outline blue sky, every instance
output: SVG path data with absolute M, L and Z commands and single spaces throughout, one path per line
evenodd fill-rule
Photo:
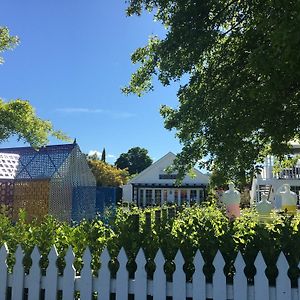
M 21 43 L 15 50 L 4 53 L 5 63 L 0 66 L 0 97 L 6 100 L 19 98 L 30 101 L 41 118 L 50 120 L 56 129 L 61 129 L 72 138 L 76 138 L 82 150 L 87 153 L 92 150 L 100 151 L 105 147 L 109 162 L 114 162 L 119 155 L 132 147 L 138 146 L 146 148 L 153 159 L 158 159 L 169 151 L 176 153 L 180 151 L 180 145 L 174 133 L 163 128 L 163 120 L 159 113 L 160 104 L 166 104 L 176 108 L 176 84 L 166 88 L 157 83 L 154 91 L 141 98 L 123 95 L 119 89 L 128 83 L 131 73 L 137 68 L 130 62 L 130 56 L 135 49 L 146 44 L 149 36 L 155 34 L 162 36 L 166 33 L 159 23 L 153 22 L 151 15 L 146 13 L 140 17 L 126 17 L 125 12 L 126 5 L 124 0 L 43 0 L 1 0 L 0 26 L 8 26 L 12 34 L 20 37 Z M 2 147 L 24 145 L 11 138 L 7 143 L 1 143 Z M 51 140 L 51 144 L 60 143 L 56 140 Z

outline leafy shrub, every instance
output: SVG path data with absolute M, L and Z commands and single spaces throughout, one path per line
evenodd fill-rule
M 280 251 L 283 251 L 289 261 L 290 267 L 289 275 L 295 281 L 298 276 L 298 270 L 300 239 L 299 231 L 300 225 L 300 215 L 290 216 L 283 214 L 272 214 L 268 222 L 261 222 L 256 212 L 250 209 L 244 209 L 240 218 L 229 222 L 224 210 L 212 202 L 199 206 L 187 207 L 179 209 L 171 208 L 148 208 L 144 210 L 136 208 L 131 209 L 119 207 L 105 225 L 99 217 L 89 221 L 84 220 L 80 223 L 72 225 L 58 221 L 50 216 L 45 217 L 41 222 L 33 221 L 29 223 L 25 222 L 25 215 L 22 211 L 18 222 L 14 224 L 4 215 L 0 215 L 0 244 L 7 243 L 10 252 L 8 263 L 11 269 L 14 262 L 13 254 L 18 244 L 22 245 L 25 255 L 24 263 L 27 270 L 31 266 L 30 254 L 36 244 L 39 248 L 42 257 L 41 266 L 45 269 L 48 263 L 47 256 L 52 245 L 56 245 L 59 255 L 58 266 L 62 272 L 64 265 L 64 256 L 69 246 L 71 245 L 76 256 L 75 267 L 79 273 L 82 266 L 82 255 L 87 245 L 93 254 L 92 266 L 96 273 L 100 265 L 99 257 L 103 249 L 107 246 L 110 252 L 112 259 L 110 266 L 114 274 L 117 270 L 118 266 L 116 258 L 121 247 L 125 248 L 129 260 L 128 267 L 131 277 L 136 268 L 134 260 L 138 250 L 142 247 L 148 260 L 147 264 L 148 276 L 151 277 L 155 267 L 154 260 L 157 250 L 161 248 L 167 261 L 165 267 L 168 278 L 171 278 L 174 267 L 172 261 L 180 248 L 186 262 L 184 267 L 189 279 L 193 273 L 193 257 L 199 248 L 206 263 L 205 268 L 206 274 L 209 280 L 213 272 L 212 261 L 217 251 L 220 250 L 226 262 L 225 271 L 230 279 L 234 273 L 233 263 L 239 250 L 243 254 L 246 264 L 246 273 L 250 281 L 255 273 L 253 263 L 259 250 L 261 251 L 268 266 L 267 274 L 271 282 L 275 280 L 277 272 L 275 265 Z

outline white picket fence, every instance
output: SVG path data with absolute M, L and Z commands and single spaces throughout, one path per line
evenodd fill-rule
M 59 275 L 56 263 L 58 255 L 54 245 L 48 256 L 49 264 L 43 277 L 39 266 L 40 254 L 36 246 L 31 254 L 32 264 L 28 274 L 24 273 L 23 259 L 24 255 L 20 245 L 15 252 L 15 263 L 12 273 L 8 272 L 6 260 L 8 253 L 7 247 L 3 245 L 0 251 L 0 300 L 6 300 L 8 287 L 11 287 L 11 300 L 24 300 L 24 288 L 28 289 L 28 300 L 40 300 L 40 290 L 44 289 L 45 300 L 57 300 L 57 291 L 62 291 L 62 300 L 73 300 L 75 291 L 80 291 L 80 300 L 92 300 L 92 294 L 96 293 L 98 300 L 110 300 L 110 293 L 115 293 L 116 300 L 128 300 L 128 295 L 133 294 L 135 300 L 142 300 L 147 299 L 147 295 L 152 295 L 154 300 L 166 300 L 166 296 L 170 296 L 175 300 L 183 300 L 187 298 L 195 300 L 204 300 L 208 298 L 216 300 L 225 300 L 229 299 L 240 300 L 300 300 L 300 280 L 298 280 L 298 288 L 291 288 L 291 283 L 287 274 L 289 266 L 284 254 L 280 254 L 277 262 L 278 274 L 275 287 L 270 287 L 265 273 L 266 265 L 260 252 L 255 261 L 256 273 L 254 280 L 254 285 L 248 285 L 244 272 L 245 264 L 242 256 L 239 252 L 234 264 L 236 270 L 232 284 L 226 284 L 226 278 L 223 271 L 225 263 L 220 251 L 216 255 L 213 262 L 215 270 L 211 284 L 207 283 L 203 271 L 204 261 L 201 254 L 198 250 L 194 258 L 195 271 L 191 282 L 186 282 L 186 276 L 183 270 L 184 260 L 179 250 L 174 260 L 176 268 L 172 282 L 167 282 L 164 270 L 165 259 L 160 249 L 155 258 L 156 268 L 152 280 L 147 279 L 145 268 L 146 261 L 142 248 L 138 253 L 136 260 L 137 267 L 134 279 L 130 279 L 126 268 L 127 257 L 123 248 L 118 255 L 119 267 L 116 278 L 112 278 L 108 267 L 110 257 L 106 248 L 100 256 L 101 265 L 97 277 L 92 275 L 90 249 L 86 249 L 83 256 L 84 265 L 80 275 L 77 275 L 73 264 L 75 257 L 71 247 L 67 251 L 65 258 L 66 264 L 63 275 Z

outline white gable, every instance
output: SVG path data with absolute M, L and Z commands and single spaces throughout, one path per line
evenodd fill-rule
M 175 183 L 175 179 L 169 178 L 173 176 L 171 176 L 166 172 L 166 168 L 170 166 L 173 162 L 176 156 L 176 155 L 171 152 L 167 153 L 167 154 L 147 168 L 131 180 L 129 183 L 160 184 L 171 184 Z M 187 184 L 208 184 L 209 180 L 209 176 L 202 173 L 198 170 L 194 168 L 194 176 L 192 177 L 188 175 L 182 180 L 182 185 Z

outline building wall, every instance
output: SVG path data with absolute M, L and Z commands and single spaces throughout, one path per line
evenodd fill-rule
M 176 156 L 170 152 L 143 171 L 134 178 L 126 185 L 122 187 L 123 193 L 123 201 L 131 202 L 132 201 L 136 203 L 140 206 L 155 205 L 161 205 L 164 203 L 176 203 L 180 205 L 185 202 L 201 202 L 205 196 L 205 188 L 209 181 L 209 177 L 195 169 L 193 170 L 194 176 L 186 175 L 182 181 L 180 186 L 176 188 L 176 174 L 169 174 L 166 169 L 171 165 Z
M 70 221 L 73 214 L 74 216 L 79 214 L 73 211 L 73 208 L 76 209 L 83 206 L 87 208 L 85 212 L 86 217 L 91 218 L 91 214 L 95 214 L 96 190 L 96 181 L 87 163 L 85 155 L 80 150 L 77 145 L 72 151 L 69 156 L 54 175 L 52 179 L 51 178 L 50 192 L 49 213 L 62 220 Z M 83 193 L 73 193 L 79 187 L 94 187 L 94 192 L 89 191 L 89 193 L 85 193 L 85 197 L 83 200 L 82 197 Z M 86 201 L 86 204 L 81 201 Z

